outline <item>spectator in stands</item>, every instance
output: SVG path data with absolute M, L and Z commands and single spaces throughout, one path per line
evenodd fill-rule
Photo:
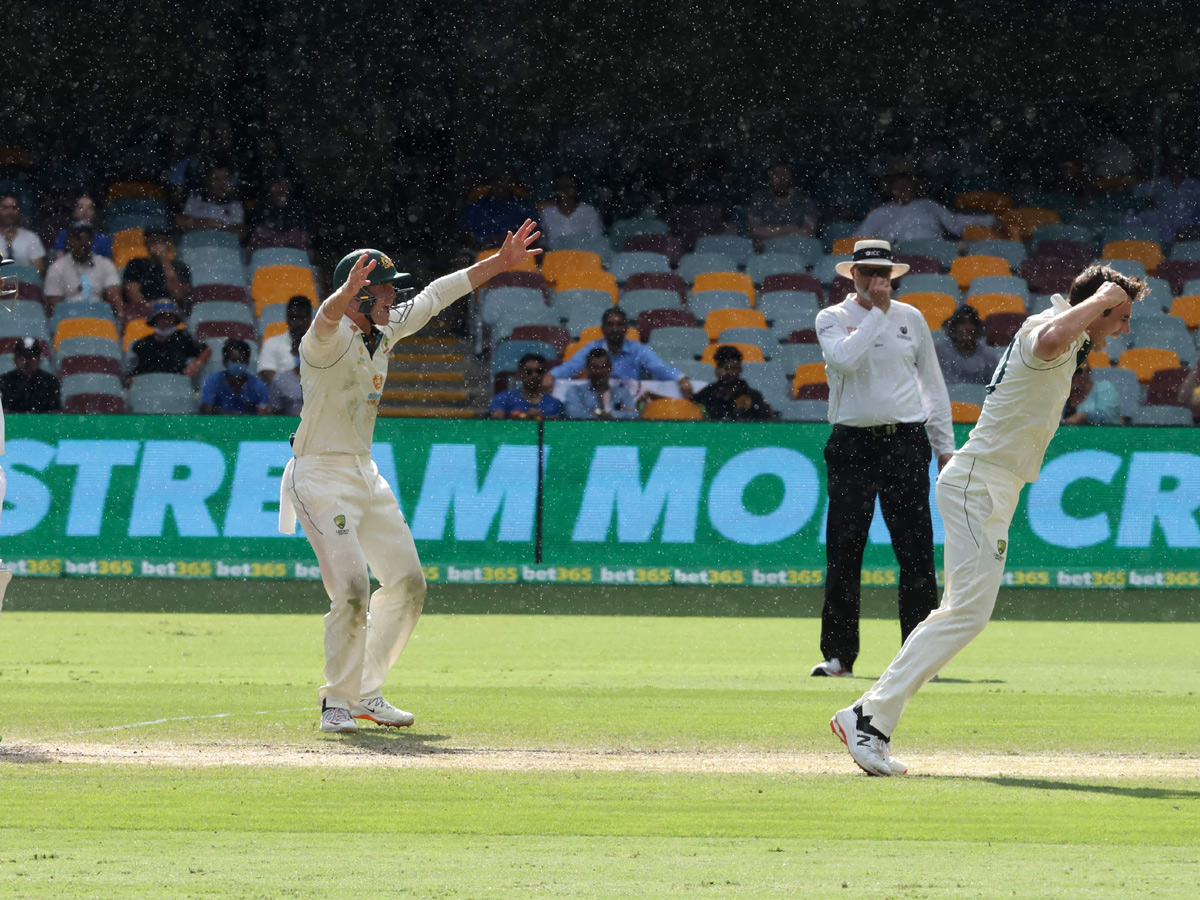
M 547 247 L 552 250 L 558 247 L 560 239 L 567 235 L 583 234 L 592 237 L 602 237 L 604 233 L 603 223 L 597 210 L 589 204 L 580 201 L 578 185 L 573 175 L 563 173 L 555 181 L 552 205 L 546 206 L 542 211 L 539 224 Z
M 175 373 L 194 378 L 211 356 L 211 348 L 199 342 L 184 328 L 180 328 L 182 318 L 174 301 L 167 299 L 155 300 L 146 321 L 154 329 L 154 333 L 133 342 L 130 348 L 132 363 L 128 371 L 127 382 L 134 376 L 151 373 Z
M 1200 206 L 1200 182 L 1189 176 L 1187 158 L 1179 151 L 1167 157 L 1166 174 L 1132 186 L 1132 194 L 1144 200 L 1150 208 L 1142 212 L 1128 216 L 1126 220 L 1128 224 L 1145 225 L 1157 230 L 1160 241 L 1171 242 L 1178 229 L 1196 222 Z
M 269 384 L 268 403 L 271 413 L 279 415 L 300 416 L 303 406 L 303 395 L 299 372 L 299 355 L 292 357 L 289 369 L 275 372 Z
M 634 398 L 627 388 L 618 380 L 612 380 L 613 365 L 608 353 L 603 347 L 595 347 L 586 353 L 587 383 L 571 386 L 567 391 L 565 405 L 567 416 L 572 419 L 634 419 L 639 415 Z M 578 355 L 583 355 L 582 349 Z
M 1092 380 L 1090 367 L 1085 363 L 1079 366 L 1073 376 L 1070 393 L 1062 415 L 1061 424 L 1070 425 L 1094 424 L 1101 425 L 1120 425 L 1124 422 L 1120 409 L 1120 400 L 1115 386 L 1110 381 L 1103 381 L 1098 384 Z
M 767 404 L 761 393 L 753 389 L 742 377 L 743 355 L 737 347 L 726 345 L 718 347 L 714 356 L 716 380 L 699 391 L 693 399 L 703 407 L 707 419 L 714 421 L 760 421 L 775 417 L 774 410 Z
M 287 301 L 285 316 L 288 330 L 263 341 L 258 360 L 258 375 L 264 382 L 271 384 L 276 373 L 289 371 L 293 366 L 293 359 L 298 356 L 300 340 L 307 331 L 312 321 L 312 302 L 307 296 L 297 295 Z
M 530 418 L 554 419 L 564 417 L 564 404 L 545 390 L 543 383 L 546 372 L 546 360 L 542 355 L 530 353 L 522 357 L 518 364 L 517 375 L 520 380 L 520 387 L 507 390 L 496 395 L 490 405 L 491 418 L 502 419 L 508 418 L 519 419 Z
M 112 242 L 111 237 L 101 232 L 97 225 L 97 210 L 94 200 L 86 193 L 77 197 L 72 208 L 71 222 L 88 222 L 96 229 L 93 236 L 92 253 L 112 259 Z M 54 257 L 58 259 L 66 255 L 66 245 L 68 234 L 68 229 L 62 229 L 58 234 L 53 245 Z
M 175 259 L 175 246 L 167 230 L 151 227 L 144 230 L 145 244 L 150 256 L 131 259 L 124 269 L 124 296 L 130 318 L 144 316 L 153 300 L 168 298 L 186 305 L 191 290 L 191 272 L 186 263 Z
M 245 214 L 243 205 L 236 190 L 234 178 L 235 169 L 231 161 L 223 160 L 209 168 L 205 175 L 203 190 L 190 192 L 181 213 L 176 220 L 177 227 L 182 231 L 209 230 L 219 230 L 233 233 L 241 240 L 245 235 Z
M 760 248 L 769 238 L 784 235 L 812 236 L 815 232 L 818 216 L 817 208 L 811 199 L 800 194 L 793 187 L 791 166 L 784 162 L 775 162 L 768 170 L 767 188 L 748 203 L 745 209 L 746 226 L 748 234 Z
M 991 226 L 996 224 L 996 218 L 989 214 L 969 214 L 953 212 L 931 199 L 918 197 L 916 181 L 912 175 L 904 172 L 893 174 L 888 181 L 889 201 L 871 210 L 858 229 L 858 233 L 861 237 L 885 240 L 902 246 L 905 241 L 942 238 L 948 234 L 959 238 L 967 225 L 976 224 Z
M 295 182 L 286 174 L 278 174 L 268 179 L 265 193 L 258 200 L 247 222 L 252 233 L 263 235 L 294 235 L 295 243 L 306 248 L 310 245 L 307 214 L 295 193 Z
M 18 197 L 12 193 L 2 193 L 0 197 L 0 251 L 5 259 L 11 259 L 18 263 L 33 265 L 43 277 L 46 273 L 46 252 L 43 243 L 33 231 L 20 227 L 21 211 Z
M 56 412 L 61 409 L 59 378 L 40 369 L 40 363 L 44 350 L 42 342 L 32 337 L 25 337 L 18 342 L 13 353 L 14 369 L 0 376 L 0 397 L 5 413 L 41 413 Z
M 934 345 L 945 382 L 949 384 L 968 384 L 987 385 L 991 379 L 999 359 L 999 350 L 981 342 L 985 331 L 983 323 L 977 311 L 968 304 L 957 308 L 943 324 L 943 334 L 935 338 Z
M 1178 402 L 1189 409 L 1193 414 L 1195 420 L 1200 423 L 1200 363 L 1196 363 L 1191 369 L 1180 386 Z
M 94 227 L 90 222 L 78 221 L 69 226 L 66 244 L 67 254 L 53 263 L 46 274 L 43 290 L 48 311 L 52 311 L 59 301 L 100 301 L 109 303 L 117 318 L 121 317 L 123 309 L 119 277 L 116 267 L 110 259 L 92 254 Z
M 236 338 L 229 338 L 222 349 L 223 371 L 215 372 L 206 378 L 201 389 L 200 414 L 267 414 L 271 412 L 268 387 L 264 381 L 249 372 L 250 346 L 246 341 Z
M 536 218 L 536 213 L 530 201 L 517 195 L 517 184 L 513 173 L 506 168 L 498 168 L 492 172 L 487 192 L 481 197 L 468 204 L 464 209 L 458 225 L 475 247 L 500 246 L 507 232 L 515 232 L 524 221 Z
M 597 348 L 606 350 L 615 377 L 634 381 L 647 379 L 677 382 L 682 397 L 691 398 L 693 390 L 690 380 L 679 370 L 663 362 L 653 350 L 637 341 L 627 339 L 628 323 L 626 315 L 619 307 L 606 309 L 601 320 L 602 338 L 592 342 L 579 349 L 573 357 L 551 371 L 547 377 L 547 389 L 551 388 L 555 379 L 577 377 L 584 369 L 589 351 Z

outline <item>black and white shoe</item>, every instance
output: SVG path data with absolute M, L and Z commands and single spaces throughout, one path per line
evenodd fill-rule
M 811 676 L 816 677 L 852 677 L 853 674 L 851 668 L 843 665 L 839 659 L 835 658 L 826 659 L 812 668 L 811 672 Z
M 860 707 L 850 707 L 837 712 L 830 721 L 832 731 L 846 746 L 857 765 L 869 775 L 883 777 L 903 775 L 907 772 L 907 766 L 891 755 L 889 738 L 871 726 L 869 718 L 863 715 Z

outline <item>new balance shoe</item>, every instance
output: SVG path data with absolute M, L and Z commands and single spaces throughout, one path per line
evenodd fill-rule
M 357 725 L 349 710 L 338 707 L 324 707 L 322 711 L 320 726 L 322 732 L 328 733 L 355 734 L 358 730 Z
M 396 708 L 382 697 L 361 700 L 352 712 L 353 718 L 370 720 L 380 725 L 391 727 L 406 727 L 412 725 L 415 720 L 413 714 Z
M 907 772 L 907 766 L 890 754 L 890 740 L 871 726 L 869 717 L 864 716 L 858 706 L 839 710 L 830 721 L 832 731 L 846 746 L 857 765 L 869 775 L 883 777 L 902 775 Z
M 853 673 L 851 668 L 843 665 L 839 659 L 835 658 L 830 658 L 814 666 L 811 672 L 811 676 L 816 677 L 852 677 Z

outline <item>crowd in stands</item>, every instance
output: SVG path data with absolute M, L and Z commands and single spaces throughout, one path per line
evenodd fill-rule
M 441 241 L 450 253 L 484 254 L 528 216 L 542 223 L 542 263 L 496 278 L 476 299 L 477 340 L 497 389 L 490 416 L 823 421 L 827 388 L 814 326 L 816 313 L 852 290 L 836 270 L 857 238 L 890 239 L 909 269 L 896 286 L 897 299 L 919 308 L 930 327 L 959 422 L 973 421 L 999 354 L 1026 316 L 1038 311 L 1086 265 L 1099 259 L 1150 281 L 1150 297 L 1137 307 L 1130 335 L 1089 359 L 1063 416 L 1067 423 L 1181 424 L 1200 412 L 1195 379 L 1200 301 L 1200 188 L 1186 156 L 1170 145 L 1150 164 L 1111 130 L 1096 135 L 1078 161 L 1055 160 L 1032 124 L 1020 121 L 1006 136 L 895 139 L 898 124 L 879 119 L 873 156 L 856 164 L 824 165 L 779 139 L 752 146 L 736 160 L 721 140 L 657 146 L 645 134 L 611 142 L 602 153 L 528 162 L 526 173 L 493 166 L 467 190 Z M 0 314 L 0 364 L 6 410 L 22 406 L 73 411 L 295 414 L 300 405 L 297 347 L 319 297 L 317 254 L 306 208 L 303 172 L 268 129 L 256 134 L 250 151 L 239 149 L 228 120 L 220 119 L 168 135 L 170 165 L 156 179 L 76 181 L 71 192 L 39 186 L 35 172 L 0 171 L 0 250 L 17 261 L 18 296 L 12 314 Z M 1032 162 L 1005 175 L 987 165 L 988 154 L 1014 160 L 1023 152 Z

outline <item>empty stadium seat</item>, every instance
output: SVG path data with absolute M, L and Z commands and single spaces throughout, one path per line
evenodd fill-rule
M 954 311 L 958 307 L 955 299 L 946 293 L 929 291 L 927 292 L 912 292 L 901 295 L 897 298 L 902 302 L 913 306 L 920 311 L 931 331 L 935 332 L 941 328 L 945 321 Z
M 598 272 L 603 270 L 603 262 L 601 257 L 597 254 L 579 250 L 555 250 L 543 254 L 541 268 L 542 275 L 551 286 L 555 285 L 561 277 L 580 272 Z
M 1174 316 L 1183 321 L 1186 327 L 1195 331 L 1200 325 L 1200 295 L 1188 295 L 1173 298 L 1170 309 L 1170 315 Z
M 948 270 L 958 255 L 958 247 L 954 242 L 941 238 L 933 238 L 897 242 L 896 252 L 908 255 L 923 256 L 937 259 L 943 269 Z
M 696 254 L 714 253 L 729 257 L 739 269 L 746 266 L 754 251 L 753 243 L 750 238 L 738 235 L 718 234 L 706 234 L 698 237 L 695 243 L 694 250 Z
M 680 261 L 677 271 L 680 277 L 690 286 L 700 274 L 711 272 L 734 272 L 738 269 L 736 263 L 729 257 L 723 254 L 715 253 L 688 253 Z
M 1181 388 L 1188 375 L 1189 369 L 1181 367 L 1174 369 L 1162 369 L 1155 372 L 1148 385 L 1145 401 L 1145 405 L 1151 406 L 1160 405 L 1181 405 L 1179 395 Z
M 1164 258 L 1161 247 L 1157 242 L 1141 240 L 1117 240 L 1106 243 L 1102 252 L 1103 258 L 1134 260 L 1141 262 L 1148 273 L 1154 273 Z
M 119 374 L 109 373 L 85 372 L 74 374 L 67 374 L 62 378 L 61 387 L 61 396 L 65 398 L 77 394 L 85 393 L 106 394 L 123 397 L 124 391 Z
M 56 328 L 54 335 L 54 346 L 56 353 L 62 341 L 69 338 L 90 336 L 117 340 L 117 332 L 114 322 L 109 319 L 99 319 L 87 317 L 62 320 Z
M 671 230 L 666 222 L 656 218 L 648 217 L 634 217 L 615 221 L 609 230 L 609 239 L 614 250 L 621 251 L 629 237 L 640 234 L 666 234 Z
M 693 326 L 663 326 L 654 328 L 650 333 L 647 340 L 648 345 L 663 359 L 695 358 L 701 354 L 709 344 L 708 334 L 704 329 Z
M 767 276 L 764 280 L 758 293 L 760 297 L 767 294 L 782 291 L 812 293 L 820 303 L 825 295 L 823 283 L 813 274 L 801 274 L 778 273 Z
M 816 259 L 825 254 L 824 246 L 819 238 L 799 235 L 780 235 L 767 239 L 763 246 L 763 255 L 781 254 L 797 256 L 805 260 L 807 265 L 812 265 Z
M 1025 312 L 994 312 L 986 318 L 985 327 L 986 343 L 992 346 L 1007 346 L 1020 329 L 1027 317 Z
M 698 320 L 704 319 L 713 311 L 718 309 L 741 308 L 749 309 L 749 301 L 745 294 L 737 291 L 723 290 L 711 290 L 693 293 L 689 296 L 686 308 L 694 314 Z
M 972 402 L 952 400 L 951 404 L 952 422 L 956 424 L 973 424 L 977 422 L 983 408 L 978 404 Z
M 806 274 L 806 259 L 800 255 L 780 253 L 767 253 L 754 256 L 749 260 L 746 269 L 746 273 L 754 284 L 761 285 L 768 276 L 779 274 Z
M 1012 274 L 1007 260 L 998 257 L 984 256 L 964 256 L 955 259 L 950 268 L 950 276 L 954 278 L 961 290 L 966 291 L 974 279 L 985 276 L 1006 276 Z
M 641 289 L 643 290 L 628 291 L 621 295 L 618 306 L 624 311 L 630 320 L 634 320 L 644 311 L 654 309 L 681 309 L 682 305 L 678 296 L 675 292 L 661 289 Z
M 629 276 L 623 285 L 626 291 L 641 289 L 658 289 L 673 290 L 679 295 L 681 303 L 688 293 L 688 286 L 679 275 L 673 272 L 643 272 Z
M 1027 312 L 1024 298 L 1013 294 L 1001 293 L 982 293 L 967 296 L 966 303 L 976 309 L 982 319 L 986 320 L 995 313 L 1010 313 L 1023 315 Z
M 644 272 L 671 272 L 669 257 L 657 252 L 643 251 L 630 251 L 616 254 L 611 263 L 611 271 L 618 283 L 623 284 L 633 275 Z
M 895 297 L 902 299 L 909 293 L 941 293 L 949 296 L 957 303 L 960 291 L 958 282 L 948 274 L 906 274 L 900 278 Z
M 1171 369 L 1180 367 L 1180 360 L 1177 352 L 1156 348 L 1131 348 L 1121 352 L 1118 361 L 1118 367 L 1133 371 L 1141 384 L 1148 384 L 1155 372 L 1164 369 Z
M 260 312 L 263 306 L 275 303 L 285 303 L 293 296 L 301 295 L 309 298 L 315 304 L 318 300 L 315 280 L 311 269 L 298 266 L 278 265 L 261 267 L 255 271 L 250 287 L 251 295 L 256 307 L 256 312 Z
M 646 404 L 641 413 L 641 418 L 647 420 L 703 421 L 704 417 L 702 408 L 696 403 L 690 400 L 679 398 L 660 398 L 651 400 Z
M 1130 419 L 1130 424 L 1136 426 L 1194 427 L 1193 415 L 1189 410 L 1182 407 L 1164 406 L 1140 406 L 1135 409 Z
M 602 339 L 604 337 L 601 325 L 594 325 L 582 329 L 579 335 L 579 340 L 584 343 Z M 636 342 L 640 342 L 640 333 L 637 328 L 628 325 L 626 333 L 626 339 Z
M 671 267 L 677 266 L 684 253 L 682 242 L 676 235 L 665 234 L 643 234 L 629 237 L 625 242 L 622 251 L 626 253 L 641 252 L 647 252 L 661 255 L 666 257 Z
M 981 240 L 972 242 L 968 246 L 967 255 L 978 256 L 991 256 L 1005 259 L 1012 270 L 1016 270 L 1027 255 L 1024 243 L 1011 240 Z
M 757 328 L 767 330 L 766 318 L 760 310 L 741 308 L 720 308 L 708 312 L 704 318 L 704 327 L 709 336 L 710 340 L 716 340 L 724 329 L 733 328 Z
M 584 289 L 604 291 L 609 295 L 614 304 L 618 298 L 618 292 L 616 279 L 610 272 L 589 270 L 585 271 L 574 270 L 560 274 L 554 288 L 559 291 Z
M 513 328 L 511 333 L 512 339 L 516 341 L 523 340 L 542 341 L 552 345 L 555 351 L 554 358 L 560 358 L 562 354 L 571 341 L 571 337 L 566 328 L 560 326 L 544 325 L 521 325 Z
M 549 360 L 554 359 L 559 352 L 554 345 L 546 341 L 534 340 L 514 340 L 501 341 L 493 348 L 491 360 L 491 372 L 493 376 L 500 372 L 515 370 L 520 359 L 527 354 L 538 354 Z

